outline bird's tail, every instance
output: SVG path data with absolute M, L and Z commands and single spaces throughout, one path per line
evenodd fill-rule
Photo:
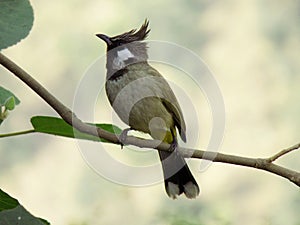
M 198 185 L 191 172 L 183 157 L 176 150 L 171 153 L 163 151 L 159 151 L 160 161 L 161 159 L 162 166 L 165 182 L 165 188 L 167 193 L 170 198 L 176 199 L 180 194 L 184 193 L 187 198 L 196 198 L 199 194 L 200 190 Z

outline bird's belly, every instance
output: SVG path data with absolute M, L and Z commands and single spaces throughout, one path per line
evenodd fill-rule
M 157 94 L 160 90 L 155 91 L 154 85 L 150 80 L 139 79 L 129 83 L 122 77 L 116 81 L 107 81 L 106 88 L 107 94 L 111 104 L 113 108 L 123 122 L 130 126 L 132 128 L 136 130 L 144 132 L 149 134 L 156 139 L 162 139 L 166 132 L 169 132 L 172 127 L 174 127 L 174 124 L 172 116 L 167 110 L 160 99 Z M 120 79 L 124 79 L 123 81 Z

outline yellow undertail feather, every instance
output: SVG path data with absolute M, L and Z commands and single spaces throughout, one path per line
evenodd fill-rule
M 165 138 L 164 136 L 163 142 L 165 142 L 171 144 L 174 142 L 174 138 L 176 141 L 176 129 L 175 127 L 170 129 L 172 130 L 170 131 L 166 131 Z

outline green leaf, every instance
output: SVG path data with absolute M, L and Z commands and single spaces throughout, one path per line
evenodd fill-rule
M 10 209 L 14 208 L 19 205 L 19 202 L 15 199 L 10 196 L 7 193 L 3 192 L 0 188 L 0 212 L 4 210 Z
M 9 97 L 5 104 L 5 108 L 9 110 L 13 110 L 15 106 L 15 99 L 12 95 L 10 98 Z
M 20 224 L 41 225 L 47 225 L 51 224 L 47 221 L 43 219 L 35 217 L 31 214 L 21 205 L 19 203 L 16 199 L 10 196 L 6 193 L 0 189 L 0 224 L 17 224 L 22 225 Z
M 9 99 L 13 98 L 14 104 L 14 106 L 19 104 L 20 102 L 20 101 L 13 93 L 6 89 L 1 86 L 0 87 L 0 107 L 3 106 L 5 106 L 7 109 L 6 103 L 7 105 L 7 102 L 12 100 Z M 8 104 L 12 104 L 10 103 L 8 103 Z M 9 110 L 11 110 L 10 108 Z
M 0 50 L 1 50 L 17 43 L 28 35 L 32 27 L 34 18 L 33 15 L 33 10 L 28 0 L 1 0 L 0 3 Z
M 6 89 L 1 86 L 0 87 L 0 125 L 1 125 L 3 121 L 7 118 L 8 114 L 8 110 L 12 110 L 16 107 L 14 106 L 20 103 L 20 101 L 13 93 Z
M 37 132 L 55 135 L 66 137 L 73 138 L 88 140 L 105 142 L 109 142 L 107 140 L 100 138 L 87 134 L 80 132 L 68 124 L 63 120 L 61 118 L 42 116 L 36 116 L 31 118 L 31 123 L 34 128 L 35 131 Z M 121 129 L 111 124 L 89 124 L 100 128 L 101 128 L 105 130 L 114 134 L 119 134 L 123 131 Z
M 2 223 L 10 225 L 10 224 L 23 225 L 40 225 L 51 224 L 45 220 L 35 217 L 26 210 L 22 205 L 18 205 L 18 206 L 14 208 L 9 210 L 5 210 L 1 212 L 0 213 L 0 224 L 2 224 Z

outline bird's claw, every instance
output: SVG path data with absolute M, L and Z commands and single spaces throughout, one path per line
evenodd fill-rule
M 170 149 L 172 149 L 172 153 L 174 151 L 177 151 L 178 144 L 177 141 L 173 141 L 170 145 Z

